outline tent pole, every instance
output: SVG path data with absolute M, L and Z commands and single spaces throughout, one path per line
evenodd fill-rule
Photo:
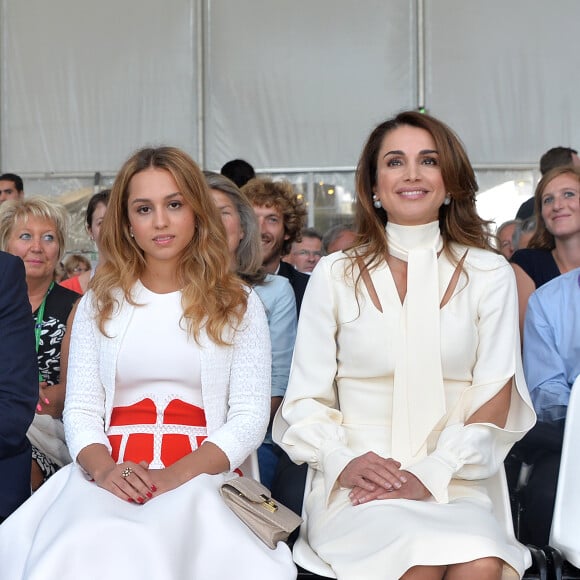
M 205 55 L 205 35 L 206 27 L 204 6 L 205 0 L 194 0 L 196 12 L 195 16 L 196 32 L 196 66 L 197 72 L 196 77 L 197 81 L 196 85 L 197 99 L 197 161 L 200 167 L 204 168 L 206 163 L 205 138 L 205 94 L 206 78 Z
M 416 0 L 417 27 L 416 31 L 417 51 L 417 111 L 426 112 L 426 108 L 425 87 L 426 83 L 425 72 L 425 18 L 424 14 L 425 10 L 425 0 Z

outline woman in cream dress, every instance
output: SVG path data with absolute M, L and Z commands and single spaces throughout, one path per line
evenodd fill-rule
M 509 534 L 509 513 L 498 512 L 490 497 L 505 486 L 502 462 L 511 445 L 534 424 L 535 418 L 522 374 L 519 347 L 517 297 L 513 272 L 505 259 L 489 250 L 486 225 L 475 213 L 476 178 L 458 138 L 445 125 L 426 115 L 408 112 L 378 126 L 368 139 L 357 170 L 357 220 L 362 243 L 352 250 L 323 258 L 313 274 L 304 301 L 288 390 L 275 429 L 275 437 L 295 462 L 307 462 L 314 476 L 304 504 L 309 544 L 341 580 L 415 578 L 520 578 L 529 563 L 528 551 Z

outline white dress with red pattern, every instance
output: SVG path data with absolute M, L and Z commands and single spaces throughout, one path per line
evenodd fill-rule
M 90 481 L 75 463 L 58 472 L 0 528 L 0 553 L 10 552 L 10 558 L 0 563 L 0 580 L 75 580 L 79 579 L 199 580 L 288 580 L 297 578 L 289 549 L 284 543 L 271 551 L 225 506 L 218 491 L 221 483 L 232 474 L 202 475 L 141 505 L 124 501 Z M 139 303 L 146 305 L 136 308 L 120 347 L 116 368 L 114 406 L 107 435 L 116 461 L 147 461 L 153 469 L 167 467 L 199 446 L 207 435 L 200 376 L 200 349 L 181 327 L 181 292 L 157 295 L 141 287 Z
M 117 362 L 116 385 L 113 409 L 107 435 L 112 448 L 112 456 L 119 463 L 127 460 L 136 462 L 145 461 L 153 468 L 167 467 L 197 448 L 207 436 L 206 422 L 201 391 L 200 364 L 199 348 L 183 329 L 176 331 L 180 324 L 181 312 L 181 292 L 156 295 L 142 286 L 140 298 L 140 303 L 147 299 L 146 306 L 136 309 L 122 343 Z M 153 328 L 155 340 L 150 339 Z

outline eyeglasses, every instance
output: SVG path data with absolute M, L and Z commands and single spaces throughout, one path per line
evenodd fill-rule
M 89 269 L 83 266 L 78 266 L 74 268 L 73 267 L 73 272 L 78 273 L 85 272 L 89 271 Z
M 314 251 L 303 249 L 304 250 L 299 250 L 295 252 L 293 252 L 293 255 L 295 255 L 303 257 L 322 257 L 322 252 L 320 251 Z

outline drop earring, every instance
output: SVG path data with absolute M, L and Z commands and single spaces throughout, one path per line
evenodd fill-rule
M 129 230 L 130 237 L 134 238 L 134 233 L 131 227 Z
M 451 196 L 449 195 L 448 194 L 445 198 L 443 203 L 447 206 L 450 205 L 451 201 Z
M 378 209 L 382 208 L 382 204 L 380 200 L 375 193 L 373 196 L 373 203 L 374 207 Z

